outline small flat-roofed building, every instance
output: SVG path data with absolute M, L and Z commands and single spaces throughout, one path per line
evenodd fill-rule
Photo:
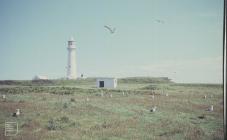
M 37 75 L 35 76 L 34 76 L 33 80 L 48 80 L 48 77 L 47 76 Z
M 105 77 L 101 78 L 97 78 L 96 81 L 96 87 L 99 88 L 116 88 L 117 86 L 117 79 L 116 78 L 112 78 Z

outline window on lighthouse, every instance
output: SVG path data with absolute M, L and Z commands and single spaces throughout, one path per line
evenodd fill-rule
M 70 41 L 69 44 L 70 45 L 74 44 Z

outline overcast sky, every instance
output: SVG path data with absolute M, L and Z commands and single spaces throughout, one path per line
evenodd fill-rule
M 223 21 L 223 0 L 94 0 L 90 1 L 86 0 L 0 0 L 0 79 L 31 79 L 36 75 L 46 75 L 51 78 L 60 78 L 66 76 L 67 54 L 67 42 L 70 37 L 75 36 L 77 51 L 77 62 L 78 76 L 82 73 L 87 77 L 102 76 L 128 77 L 129 76 L 149 76 L 153 77 L 166 76 L 177 82 L 198 83 L 222 83 L 222 60 L 223 48 L 222 43 Z M 116 32 L 112 34 L 103 26 L 106 25 L 116 28 Z

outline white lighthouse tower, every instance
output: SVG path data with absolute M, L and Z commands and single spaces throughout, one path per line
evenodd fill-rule
M 76 50 L 75 41 L 72 36 L 68 42 L 68 48 L 67 46 L 68 54 L 68 58 L 67 73 L 67 79 L 75 79 L 77 78 L 76 71 Z

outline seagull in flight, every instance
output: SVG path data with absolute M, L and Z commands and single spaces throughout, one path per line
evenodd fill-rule
M 165 24 L 163 23 L 165 23 L 164 20 L 156 19 L 155 21 L 159 23 Z
M 113 29 L 108 26 L 105 25 L 104 27 L 109 30 L 112 35 L 114 33 L 116 29 L 114 27 Z

